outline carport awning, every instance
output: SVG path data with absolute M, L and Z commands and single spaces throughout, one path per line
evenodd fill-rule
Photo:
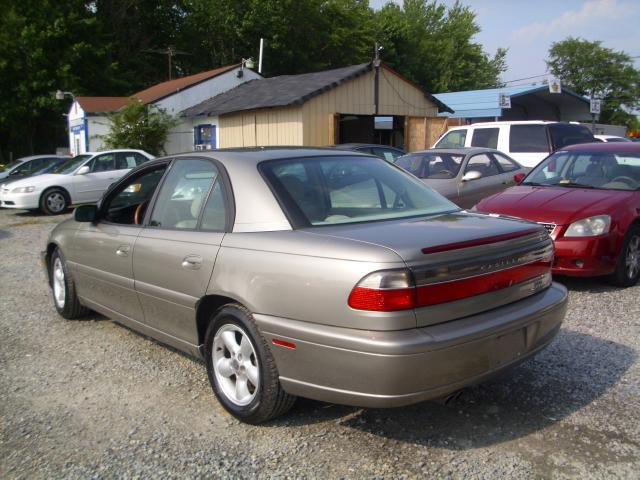
M 511 96 L 512 108 L 515 103 L 524 110 L 534 102 L 540 102 L 561 112 L 565 112 L 575 120 L 589 118 L 589 100 L 582 96 L 564 87 L 561 94 L 553 94 L 549 92 L 547 85 L 523 85 L 517 86 L 479 90 L 434 94 L 436 98 L 448 105 L 454 110 L 454 114 L 442 113 L 438 115 L 454 118 L 491 118 L 508 116 L 510 109 L 500 109 L 499 98 L 502 93 Z

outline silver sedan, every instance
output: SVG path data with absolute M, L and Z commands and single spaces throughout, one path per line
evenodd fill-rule
M 71 320 L 94 310 L 144 334 L 204 360 L 215 396 L 230 413 L 245 422 L 260 423 L 288 411 L 297 396 L 364 407 L 402 406 L 450 394 L 515 365 L 545 348 L 557 334 L 566 310 L 566 289 L 551 281 L 552 241 L 540 225 L 463 211 L 401 169 L 376 157 L 327 149 L 290 148 L 201 152 L 154 160 L 141 165 L 109 189 L 98 205 L 77 207 L 74 217 L 53 229 L 42 256 L 58 313 Z
M 427 185 L 458 205 L 463 208 L 470 208 L 484 198 L 516 184 L 523 179 L 528 169 L 522 166 L 516 161 L 505 154 L 493 149 L 485 148 L 458 148 L 456 149 L 436 149 L 414 152 L 398 158 L 395 163 L 419 178 Z

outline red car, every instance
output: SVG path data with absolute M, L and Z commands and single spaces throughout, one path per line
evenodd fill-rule
M 520 217 L 544 224 L 555 242 L 556 250 L 553 273 L 574 276 L 593 276 L 608 275 L 610 280 L 616 285 L 625 287 L 635 285 L 640 275 L 640 143 L 599 143 L 568 146 L 548 157 L 535 167 L 519 185 L 484 199 L 473 208 L 480 212 L 488 212 Z

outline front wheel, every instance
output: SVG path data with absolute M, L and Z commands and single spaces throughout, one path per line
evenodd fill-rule
M 40 210 L 49 215 L 55 215 L 63 213 L 68 207 L 69 203 L 66 192 L 58 188 L 53 188 L 44 192 L 40 200 Z
M 215 315 L 210 324 L 205 339 L 206 364 L 209 378 L 213 391 L 224 408 L 235 417 L 244 422 L 254 424 L 262 423 L 283 414 L 290 409 L 297 398 L 284 392 L 280 384 L 275 361 L 265 340 L 259 332 L 250 312 L 240 305 L 232 304 L 224 307 Z
M 614 285 L 622 287 L 627 287 L 635 285 L 640 277 L 640 226 L 636 225 L 632 225 L 629 229 L 625 237 L 616 268 L 615 272 L 611 275 L 610 280 Z

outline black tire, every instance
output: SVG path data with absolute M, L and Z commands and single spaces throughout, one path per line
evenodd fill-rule
M 74 282 L 61 250 L 56 248 L 51 257 L 49 272 L 50 272 L 50 283 L 53 295 L 54 305 L 59 314 L 66 319 L 76 319 L 84 316 L 89 313 L 89 309 L 81 305 L 78 299 Z M 57 283 L 56 275 L 57 275 L 58 261 L 60 262 L 60 266 L 63 276 L 61 282 Z M 62 289 L 64 292 L 63 298 L 58 296 Z
M 40 210 L 47 215 L 57 215 L 63 213 L 69 206 L 69 198 L 67 192 L 59 188 L 50 188 L 41 194 L 40 203 Z
M 209 325 L 205 338 L 205 361 L 210 382 L 214 393 L 221 404 L 229 413 L 241 421 L 252 424 L 263 423 L 287 412 L 295 404 L 296 397 L 285 392 L 281 387 L 275 361 L 265 339 L 259 332 L 251 314 L 247 309 L 238 304 L 230 304 L 221 308 L 213 317 Z M 243 334 L 248 337 L 255 352 L 259 382 L 257 387 L 250 393 L 255 396 L 247 405 L 240 405 L 225 392 L 225 388 L 218 380 L 214 366 L 214 343 L 217 333 L 230 329 L 240 329 L 236 332 L 241 339 Z M 237 382 L 238 374 L 231 374 L 230 381 L 234 375 Z M 218 348 L 218 355 L 222 354 Z
M 615 272 L 609 277 L 609 281 L 614 285 L 625 288 L 635 285 L 640 277 L 639 253 L 640 237 L 640 225 L 631 225 L 626 234 L 618 260 Z M 629 262 L 635 263 L 635 268 L 630 268 Z

